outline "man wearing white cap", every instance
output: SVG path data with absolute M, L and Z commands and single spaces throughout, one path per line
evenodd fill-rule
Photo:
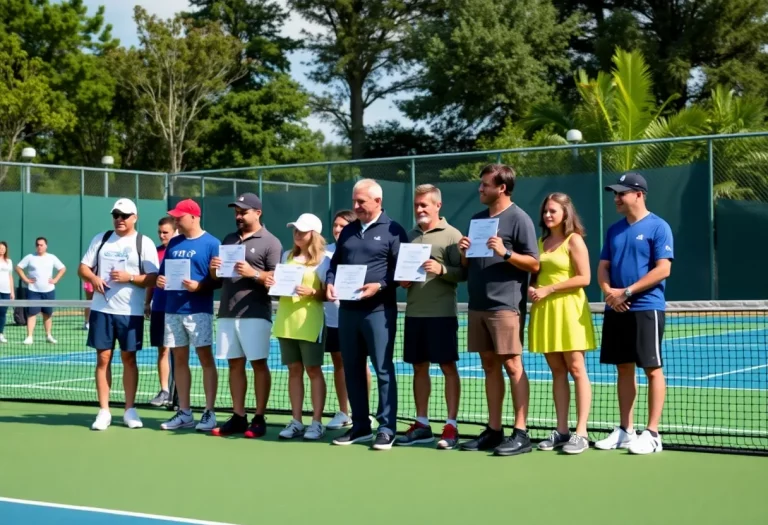
M 151 239 L 137 232 L 135 228 L 138 217 L 136 205 L 130 199 L 119 199 L 112 208 L 113 229 L 100 233 L 94 237 L 79 266 L 78 274 L 83 281 L 90 282 L 94 290 L 89 321 L 87 345 L 97 350 L 96 379 L 97 393 L 100 409 L 91 428 L 95 430 L 106 430 L 111 423 L 109 400 L 111 380 L 111 362 L 116 343 L 120 344 L 125 396 L 125 411 L 123 422 L 130 428 L 140 428 L 144 425 L 133 407 L 138 384 L 138 371 L 136 361 L 136 352 L 142 349 L 144 329 L 144 289 L 155 285 L 159 264 L 157 252 Z

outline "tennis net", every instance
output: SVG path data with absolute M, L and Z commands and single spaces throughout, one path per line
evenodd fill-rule
M 666 400 L 661 427 L 665 448 L 688 448 L 747 453 L 768 454 L 768 301 L 668 303 L 662 353 L 667 384 Z M 94 352 L 85 345 L 84 312 L 88 301 L 0 301 L 0 307 L 9 306 L 5 336 L 8 342 L 0 345 L 0 399 L 85 404 L 97 404 L 93 374 Z M 599 350 L 586 353 L 586 363 L 593 394 L 588 428 L 590 441 L 603 438 L 618 422 L 615 367 L 599 364 Z M 459 318 L 461 400 L 458 421 L 462 424 L 485 424 L 487 420 L 483 370 L 478 355 L 466 351 L 467 323 L 466 304 L 461 304 Z M 524 352 L 524 363 L 530 382 L 529 426 L 533 438 L 544 438 L 555 426 L 551 374 L 543 356 Z M 404 305 L 400 305 L 395 352 L 400 420 L 415 418 L 411 367 L 402 361 Z M 145 324 L 145 349 L 138 353 L 140 378 L 137 404 L 144 405 L 159 392 L 156 348 L 149 348 L 149 322 Z M 278 343 L 273 338 L 269 360 L 272 377 L 272 389 L 268 410 L 273 413 L 289 413 L 288 372 L 281 363 Z M 47 343 L 40 318 L 33 343 L 25 346 L 26 328 L 14 322 L 15 313 L 43 303 L 54 308 L 53 335 L 57 344 Z M 433 384 L 429 418 L 438 423 L 445 421 L 444 385 L 439 366 L 429 369 Z M 638 393 L 634 420 L 636 428 L 641 429 L 647 420 L 647 381 L 641 369 L 637 374 Z M 192 405 L 197 409 L 204 406 L 201 368 L 192 352 Z M 225 361 L 216 360 L 220 375 L 216 409 L 231 409 Z M 338 410 L 330 356 L 326 354 L 324 370 L 329 388 L 325 411 L 330 417 Z M 123 402 L 120 356 L 114 353 L 112 402 Z M 595 302 L 591 307 L 598 344 L 601 336 L 604 304 Z M 504 425 L 512 425 L 512 404 L 510 394 L 505 395 Z M 370 404 L 373 415 L 378 404 L 374 376 Z M 571 392 L 570 427 L 575 427 L 575 395 Z M 253 378 L 249 376 L 248 407 L 254 406 Z M 311 407 L 307 388 L 304 410 L 310 413 Z

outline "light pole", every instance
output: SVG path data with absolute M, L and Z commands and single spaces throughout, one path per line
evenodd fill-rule
M 101 160 L 102 165 L 106 168 L 104 172 L 104 197 L 107 198 L 109 197 L 109 174 L 108 169 L 114 165 L 114 159 L 112 156 L 104 155 Z
M 36 156 L 36 150 L 31 147 L 27 147 L 22 149 L 21 155 L 22 159 L 28 163 L 31 163 Z M 25 179 L 24 190 L 27 194 L 31 192 L 31 166 L 25 166 L 23 176 Z

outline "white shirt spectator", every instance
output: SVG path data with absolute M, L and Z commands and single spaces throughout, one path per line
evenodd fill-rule
M 11 259 L 3 260 L 5 259 L 0 258 L 0 293 L 9 294 L 11 293 L 11 280 L 10 276 L 13 269 L 13 265 Z
M 94 292 L 91 309 L 98 312 L 117 315 L 143 316 L 144 308 L 145 289 L 130 283 L 122 283 L 110 282 L 108 275 L 104 275 L 103 270 L 114 265 L 109 262 L 124 260 L 125 271 L 132 275 L 139 275 L 139 259 L 136 249 L 138 232 L 121 237 L 113 233 L 102 247 L 99 253 L 98 270 L 99 276 L 105 280 L 110 289 L 104 294 Z M 144 273 L 157 273 L 159 269 L 159 263 L 157 251 L 152 240 L 148 236 L 143 236 L 141 257 Z M 96 265 L 96 254 L 102 241 L 105 231 L 93 238 L 89 247 L 82 259 L 81 263 L 92 268 Z
M 55 290 L 55 285 L 49 282 L 54 276 L 54 270 L 57 272 L 66 267 L 55 255 L 48 253 L 42 255 L 30 254 L 26 256 L 19 262 L 18 267 L 25 271 L 26 277 L 35 281 L 27 286 L 30 292 L 47 293 Z
M 333 302 L 327 301 L 324 302 L 324 307 L 326 326 L 330 328 L 338 328 L 338 319 L 340 303 L 338 300 Z M 326 246 L 326 271 L 329 266 L 336 248 L 336 243 Z M 322 280 L 325 281 L 325 275 Z

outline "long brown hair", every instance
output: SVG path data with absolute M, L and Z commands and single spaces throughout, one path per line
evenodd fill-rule
M 546 196 L 542 202 L 540 209 L 540 226 L 542 229 L 542 240 L 547 238 L 551 235 L 551 231 L 544 223 L 543 216 L 546 206 L 549 201 L 554 201 L 562 207 L 564 212 L 563 223 L 563 231 L 565 238 L 575 232 L 585 238 L 585 229 L 581 220 L 570 197 L 566 193 L 556 192 Z
M 310 239 L 307 250 L 309 255 L 306 261 L 305 266 L 318 266 L 325 256 L 326 242 L 322 235 L 312 230 Z M 301 248 L 294 243 L 290 254 L 291 258 L 295 258 L 301 254 Z
M 9 259 L 9 250 L 8 245 L 6 241 L 0 241 L 0 246 L 1 244 L 4 248 L 5 246 L 5 254 L 2 256 L 5 261 L 8 261 Z

